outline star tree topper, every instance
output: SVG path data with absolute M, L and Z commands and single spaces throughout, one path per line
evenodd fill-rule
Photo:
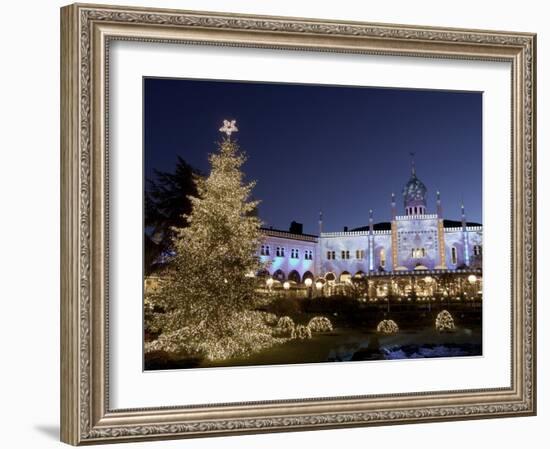
M 226 134 L 229 140 L 231 138 L 231 134 L 235 132 L 238 132 L 238 128 L 236 126 L 236 120 L 223 120 L 223 126 L 218 130 L 221 132 Z

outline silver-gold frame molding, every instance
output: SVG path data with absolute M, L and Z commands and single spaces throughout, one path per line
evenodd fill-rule
M 77 4 L 61 8 L 61 440 L 71 444 L 78 444 L 300 430 L 528 415 L 536 414 L 535 377 L 535 291 L 536 229 L 535 117 L 536 35 L 527 33 L 455 29 L 307 19 Z M 132 410 L 113 410 L 109 407 L 108 364 L 107 212 L 108 64 L 109 43 L 116 39 L 176 43 L 202 43 L 210 45 L 368 54 L 403 55 L 427 58 L 509 61 L 512 68 L 512 115 L 511 119 L 512 199 L 512 280 L 512 363 L 511 388 L 331 398 L 306 398 L 289 401 L 273 401 Z

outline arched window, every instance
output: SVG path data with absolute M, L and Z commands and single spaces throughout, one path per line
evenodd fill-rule
M 289 273 L 288 278 L 289 281 L 292 281 L 296 283 L 300 283 L 301 277 L 297 271 L 295 270 L 294 270 Z
M 474 256 L 478 257 L 482 255 L 481 254 L 482 250 L 481 245 L 474 245 L 473 248 L 473 252 Z
M 457 263 L 457 252 L 456 247 L 453 246 L 451 249 L 451 261 L 453 265 L 456 265 Z

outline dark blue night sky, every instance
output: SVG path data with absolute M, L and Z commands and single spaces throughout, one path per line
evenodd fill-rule
M 216 151 L 222 119 L 236 119 L 239 130 L 236 136 L 241 148 L 249 156 L 244 168 L 247 178 L 258 181 L 253 195 L 261 201 L 260 216 L 266 226 L 287 230 L 292 220 L 304 223 L 304 232 L 317 234 L 319 209 L 323 211 L 324 231 L 335 231 L 367 225 L 369 209 L 373 209 L 375 222 L 390 221 L 390 194 L 395 191 L 399 214 L 404 214 L 400 191 L 410 176 L 410 152 L 415 153 L 417 175 L 428 187 L 428 213 L 435 213 L 435 193 L 440 189 L 445 219 L 460 219 L 460 201 L 464 200 L 468 221 L 482 223 L 482 93 L 375 88 L 146 78 L 144 82 L 145 176 L 152 177 L 153 169 L 172 172 L 177 154 L 203 172 L 208 173 L 207 154 Z

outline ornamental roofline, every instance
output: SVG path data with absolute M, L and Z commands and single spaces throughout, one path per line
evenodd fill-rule
M 397 221 L 404 220 L 416 220 L 421 219 L 419 220 L 426 219 L 436 219 L 438 218 L 437 214 L 418 214 L 416 215 L 400 215 L 395 217 L 396 222 Z
M 363 236 L 367 237 L 370 235 L 370 231 L 366 231 L 352 231 L 330 232 L 325 232 L 321 233 L 320 237 L 323 238 L 346 237 Z M 373 230 L 372 233 L 374 235 L 391 235 L 391 230 Z
M 309 234 L 298 234 L 280 230 L 264 228 L 261 228 L 260 231 L 263 234 L 271 237 L 275 237 L 289 239 L 311 242 L 317 243 L 318 239 L 318 236 Z
M 466 231 L 471 232 L 481 231 L 483 230 L 483 226 L 466 226 Z M 444 228 L 444 232 L 460 232 L 462 231 L 462 227 L 452 227 L 448 228 Z

